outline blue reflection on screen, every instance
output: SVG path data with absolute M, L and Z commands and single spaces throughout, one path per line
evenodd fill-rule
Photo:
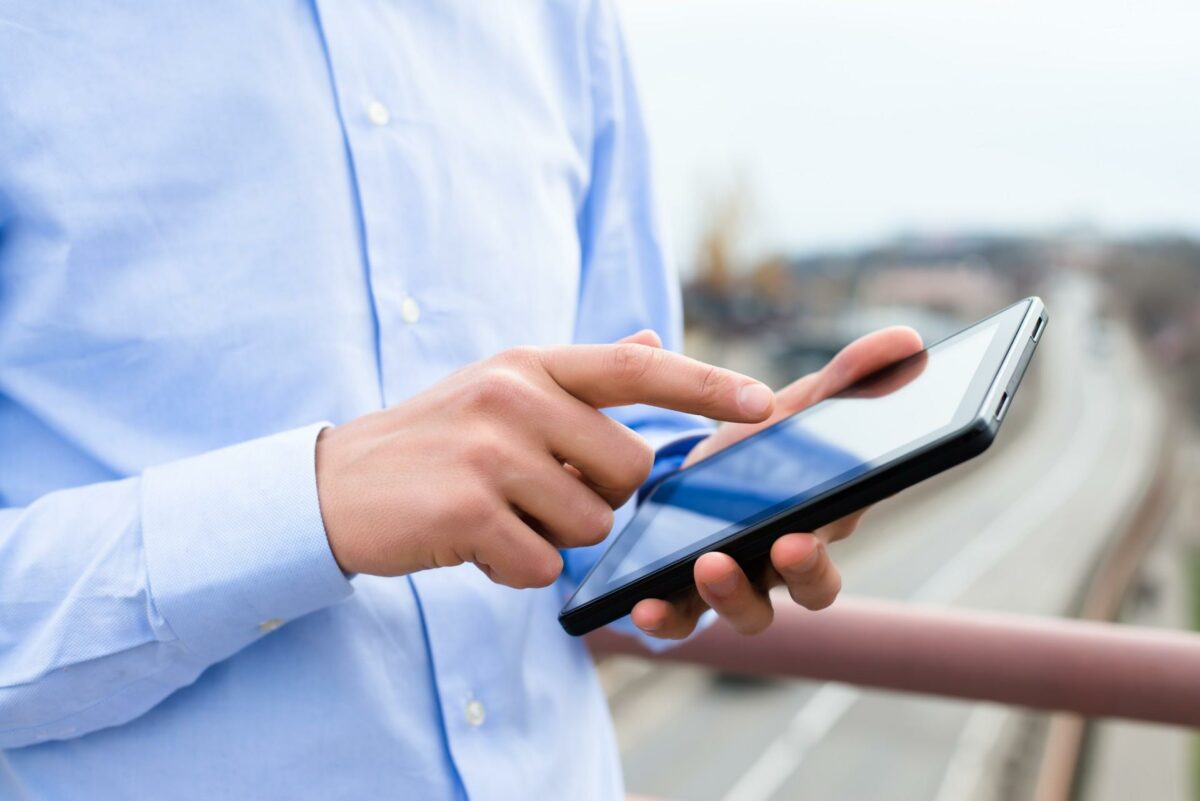
M 879 458 L 919 441 L 951 423 L 1000 325 L 996 322 L 892 367 L 847 392 L 796 415 L 664 482 L 643 505 L 606 558 L 618 557 L 615 567 L 604 569 L 616 583 L 670 556 L 706 546 L 868 471 Z

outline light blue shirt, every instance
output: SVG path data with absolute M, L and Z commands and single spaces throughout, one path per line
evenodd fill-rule
M 561 632 L 555 614 L 597 551 L 569 552 L 566 575 L 550 589 L 519 591 L 493 585 L 472 565 L 395 578 L 344 577 L 329 553 L 315 489 L 314 440 L 320 428 L 404 400 L 459 367 L 515 345 L 609 341 L 650 326 L 678 345 L 679 306 L 652 209 L 644 135 L 614 14 L 608 2 L 425 0 L 292 2 L 80 0 L 69 4 L 0 0 L 0 749 L 1 799 L 613 799 L 624 793 L 606 704 L 584 646 Z M 633 407 L 617 415 L 654 442 L 667 442 L 694 420 Z

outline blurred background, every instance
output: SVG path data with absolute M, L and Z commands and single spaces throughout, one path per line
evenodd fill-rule
M 1147 626 L 1200 627 L 1200 201 L 1200 5 L 1190 2 L 879 0 L 621 0 L 621 9 L 655 154 L 660 201 L 685 289 L 688 352 L 780 385 L 819 366 L 852 338 L 888 323 L 912 324 L 931 342 L 1024 295 L 1042 294 L 1052 317 L 1047 333 L 995 447 L 987 455 L 876 507 L 853 538 L 834 547 L 848 593 L 922 603 L 1036 614 L 1112 618 Z M 1008 708 L 788 680 L 763 681 L 622 657 L 602 662 L 630 791 L 682 801 L 797 799 L 1033 799 L 1068 719 Z M 1078 799 L 1200 800 L 1200 738 L 1195 731 L 1101 721 L 1083 727 L 1082 749 L 1068 750 Z M 1133 567 L 1128 585 L 1108 579 L 1114 561 Z

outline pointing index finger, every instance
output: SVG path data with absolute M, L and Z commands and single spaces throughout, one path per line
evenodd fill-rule
M 576 345 L 553 347 L 543 351 L 542 365 L 552 379 L 573 396 L 597 408 L 641 403 L 696 414 L 723 421 L 755 422 L 768 418 L 774 406 L 774 393 L 764 384 L 735 372 L 703 363 L 677 353 L 631 342 L 609 345 Z

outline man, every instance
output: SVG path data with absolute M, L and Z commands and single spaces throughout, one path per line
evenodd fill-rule
M 678 345 L 679 303 L 652 210 L 644 138 L 614 12 L 607 2 L 85 2 L 53 4 L 0 0 L 0 582 L 0 793 L 1 799 L 380 798 L 617 798 L 623 793 L 607 710 L 585 648 L 559 630 L 555 614 L 645 480 L 735 441 L 763 419 L 793 411 L 919 346 L 911 332 L 892 330 L 857 343 L 825 370 L 774 397 L 761 383 L 660 349 Z M 699 592 L 686 602 L 643 601 L 631 619 L 648 636 L 686 637 L 707 604 L 746 632 L 770 622 L 770 601 L 728 558 L 712 554 L 695 568 Z M 769 581 L 786 581 L 795 601 L 817 608 L 831 602 L 839 583 L 823 545 L 854 527 L 850 522 L 779 540 Z M 684 411 L 738 422 L 711 435 Z

